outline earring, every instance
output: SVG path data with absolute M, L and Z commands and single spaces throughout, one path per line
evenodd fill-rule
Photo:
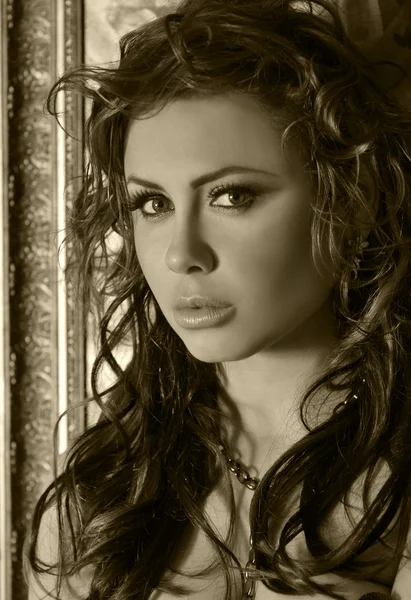
M 361 260 L 362 260 L 363 250 L 369 246 L 369 242 L 364 240 L 363 236 L 361 234 L 354 240 L 356 241 L 350 240 L 348 242 L 349 247 L 354 247 L 356 250 L 354 260 L 354 265 L 351 270 L 352 272 L 352 276 L 353 280 L 357 280 L 358 275 L 358 271 Z

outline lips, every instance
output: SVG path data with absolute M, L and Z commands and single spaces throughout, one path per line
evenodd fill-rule
M 198 296 L 184 297 L 180 297 L 177 301 L 174 308 L 177 310 L 188 308 L 194 309 L 209 308 L 225 308 L 230 306 L 229 302 L 216 298 L 208 296 Z

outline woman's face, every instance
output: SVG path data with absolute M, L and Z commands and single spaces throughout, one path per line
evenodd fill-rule
M 216 362 L 240 360 L 271 349 L 306 328 L 305 324 L 321 311 L 329 311 L 328 302 L 332 286 L 321 278 L 314 266 L 311 255 L 310 216 L 311 188 L 297 155 L 287 150 L 288 162 L 281 151 L 281 131 L 277 130 L 252 99 L 243 96 L 177 100 L 155 116 L 142 120 L 133 120 L 129 128 L 125 152 L 125 171 L 130 195 L 147 191 L 147 196 L 132 213 L 136 253 L 147 282 L 167 320 L 192 354 L 201 361 Z M 180 298 L 193 299 L 185 309 Z M 212 308 L 217 303 L 227 307 Z

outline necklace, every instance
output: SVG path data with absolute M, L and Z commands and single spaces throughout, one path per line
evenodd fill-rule
M 249 546 L 250 546 L 248 560 L 242 574 L 243 589 L 242 594 L 242 600 L 252 600 L 255 598 L 257 581 L 251 576 L 256 567 L 255 552 L 252 535 L 250 535 Z M 229 470 L 234 474 L 240 483 L 252 491 L 254 491 L 259 483 L 261 479 L 250 476 L 248 472 L 239 462 L 232 458 L 224 445 L 220 445 L 220 450 L 226 459 Z M 354 394 L 350 397 L 341 402 L 334 408 L 333 413 L 337 414 L 343 410 L 350 401 L 358 399 L 358 395 Z M 363 385 L 366 379 L 361 379 Z
M 252 536 L 250 536 L 249 545 L 250 546 L 248 560 L 242 574 L 243 589 L 242 594 L 242 600 L 251 600 L 255 599 L 257 581 L 252 578 L 252 573 L 256 566 L 254 545 Z M 240 483 L 252 491 L 254 491 L 260 481 L 259 478 L 251 477 L 246 469 L 237 461 L 230 456 L 225 447 L 221 445 L 220 449 L 223 455 L 225 456 L 229 470 L 234 474 Z

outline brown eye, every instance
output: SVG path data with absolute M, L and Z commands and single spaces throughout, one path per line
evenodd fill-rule
M 221 194 L 220 198 L 227 197 L 226 203 L 225 201 L 219 202 L 219 205 L 224 206 L 234 206 L 240 204 L 249 199 L 249 195 L 243 192 L 237 191 L 231 191 L 233 192 L 228 192 Z M 214 203 L 217 205 L 217 202 Z
M 224 209 L 238 209 L 245 208 L 256 199 L 258 194 L 255 188 L 247 184 L 224 184 L 212 190 L 209 195 L 212 199 L 212 205 L 217 208 Z
M 156 197 L 158 198 L 153 198 L 149 200 L 143 205 L 142 210 L 143 213 L 152 215 L 161 213 L 170 210 L 170 206 L 171 202 L 168 199 L 160 197 Z M 153 210 L 149 210 L 150 204 Z

